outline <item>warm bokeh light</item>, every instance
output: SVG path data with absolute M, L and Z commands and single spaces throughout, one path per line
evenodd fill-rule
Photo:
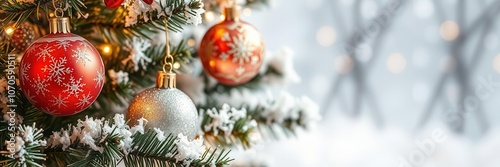
M 179 69 L 180 68 L 180 64 L 177 62 L 176 61 L 173 65 L 174 69 Z
M 187 42 L 188 46 L 192 46 L 191 47 L 195 45 L 196 43 L 197 42 L 193 39 L 188 39 Z
M 346 55 L 342 55 L 335 58 L 334 66 L 337 72 L 341 74 L 346 74 L 350 72 L 352 70 L 353 66 L 353 62 L 351 58 L 352 57 L 350 57 Z
M 498 73 L 500 73 L 500 54 L 498 54 L 498 55 L 494 57 L 494 59 L 492 63 L 494 70 Z
M 459 35 L 460 33 L 460 29 L 458 25 L 455 21 L 448 20 L 448 21 L 443 22 L 440 27 L 440 32 L 441 36 L 444 40 L 451 41 L 455 40 Z
M 317 41 L 321 46 L 328 47 L 332 45 L 333 45 L 336 40 L 336 33 L 332 26 L 323 26 L 318 29 L 316 36 Z
M 402 54 L 398 53 L 394 53 L 390 55 L 387 60 L 387 67 L 389 71 L 393 73 L 398 74 L 404 71 L 406 67 L 406 59 Z
M 246 16 L 250 16 L 252 13 L 251 9 L 250 8 L 246 8 L 243 10 L 243 14 Z
M 5 29 L 6 34 L 8 35 L 12 35 L 14 31 L 15 30 L 11 27 L 9 27 Z
M 214 13 L 210 11 L 206 11 L 204 15 L 207 22 L 213 22 L 215 19 Z
M 112 51 L 112 46 L 109 44 L 104 44 L 100 46 L 101 52 L 102 50 L 101 54 L 104 55 L 106 55 L 107 56 L 112 54 L 113 50 Z
M 111 52 L 111 48 L 109 46 L 105 46 L 103 49 L 103 52 L 106 53 L 110 53 Z

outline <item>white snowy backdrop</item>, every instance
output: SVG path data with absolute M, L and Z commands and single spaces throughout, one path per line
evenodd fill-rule
M 297 138 L 278 141 L 267 141 L 250 150 L 237 152 L 235 166 L 289 166 L 396 167 L 500 167 L 500 136 L 499 111 L 500 61 L 499 0 L 305 0 L 273 0 L 272 8 L 255 11 L 246 11 L 243 18 L 260 30 L 266 41 L 267 50 L 278 51 L 285 45 L 294 52 L 294 66 L 302 81 L 287 88 L 295 95 L 307 95 L 321 106 L 322 120 L 311 130 L 300 133 Z M 396 11 L 390 3 L 403 3 Z M 354 54 L 345 50 L 346 46 L 354 46 Z

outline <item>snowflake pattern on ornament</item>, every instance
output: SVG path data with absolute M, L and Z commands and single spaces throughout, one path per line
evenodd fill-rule
M 87 56 L 87 48 L 86 50 L 87 46 L 84 44 L 82 42 L 82 45 L 84 45 L 84 48 L 79 47 L 75 50 L 74 51 L 74 55 L 73 53 L 72 57 L 76 58 L 76 62 L 77 64 L 80 60 L 82 62 L 85 67 L 87 62 L 91 62 L 91 61 Z
M 32 84 L 32 87 L 36 89 L 36 94 L 39 95 L 41 93 L 45 98 L 45 93 L 51 91 L 46 87 L 50 85 L 51 84 L 47 83 L 48 79 L 41 80 L 40 76 L 38 74 L 38 78 L 34 81 L 34 84 Z
M 69 102 L 67 101 L 69 97 L 70 96 L 62 97 L 61 94 L 59 94 L 58 97 L 57 97 L 53 95 L 52 94 L 53 99 L 49 101 L 53 103 L 52 105 L 55 106 L 57 105 L 58 108 L 61 108 L 61 106 L 67 107 L 68 106 L 65 104 Z
M 49 71 L 49 78 L 54 80 L 56 83 L 61 84 L 61 82 L 65 79 L 65 75 L 69 74 L 74 70 L 69 67 L 66 67 L 66 65 L 67 61 L 65 57 L 61 58 L 58 60 L 57 60 L 53 57 L 49 57 L 51 58 L 49 67 L 43 67 L 42 70 L 43 72 Z
M 61 113 L 59 112 L 58 112 L 55 110 L 51 110 L 47 107 L 43 108 L 42 109 L 42 110 L 49 114 L 53 115 L 57 115 Z
M 102 68 L 100 70 L 96 70 L 97 72 L 96 78 L 95 78 L 92 80 L 97 82 L 96 83 L 95 87 L 101 86 L 102 87 L 104 83 L 104 72 Z
M 56 45 L 57 47 L 57 49 L 61 49 L 62 48 L 66 51 L 67 49 L 70 45 L 68 40 L 58 40 Z
M 28 90 L 25 90 L 24 92 L 27 98 L 31 100 L 30 101 L 34 103 L 38 103 L 35 99 L 34 101 L 35 96 L 31 94 L 32 93 Z
M 87 93 L 89 94 L 84 94 L 83 93 L 82 98 L 77 99 L 80 101 L 77 104 L 76 102 L 76 106 L 82 109 L 85 107 L 83 106 L 86 106 L 92 102 L 89 101 L 93 98 L 90 94 L 90 92 Z
M 244 67 L 240 66 L 236 69 L 237 75 L 241 75 L 246 71 Z
M 51 57 L 51 54 L 50 53 L 55 50 L 53 49 L 52 48 L 52 47 L 47 44 L 46 43 L 45 47 L 39 49 L 41 50 L 37 53 L 37 61 L 41 58 L 42 58 L 44 63 L 46 61 L 46 57 Z
M 33 52 L 40 47 L 35 45 L 37 44 L 33 44 L 33 46 L 28 48 L 28 50 L 24 53 L 27 55 L 32 55 L 32 51 Z
M 82 77 L 80 77 L 77 81 L 72 75 L 70 78 L 70 83 L 63 83 L 63 85 L 67 88 L 62 92 L 69 92 L 69 95 L 75 95 L 73 96 L 78 97 L 78 94 L 81 92 L 83 92 L 82 88 L 86 85 L 85 83 L 81 83 L 82 79 Z
M 230 54 L 233 54 L 233 62 L 238 62 L 241 66 L 243 63 L 247 63 L 250 62 L 250 59 L 253 55 L 253 53 L 256 48 L 252 43 L 251 41 L 247 40 L 241 35 L 237 35 L 232 38 L 232 42 L 228 42 L 227 46 L 228 45 L 231 49 L 227 52 Z
M 226 61 L 229 57 L 229 55 L 227 53 L 223 52 L 218 56 L 224 61 Z
M 21 65 L 20 72 L 22 76 L 20 76 L 24 79 L 22 80 L 23 84 L 27 81 L 29 82 L 30 77 L 28 76 L 27 71 L 29 71 L 30 67 L 31 69 L 31 64 L 27 63 L 22 63 Z

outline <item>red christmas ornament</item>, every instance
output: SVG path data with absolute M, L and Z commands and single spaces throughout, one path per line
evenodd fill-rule
M 87 40 L 79 36 L 69 32 L 69 19 L 66 17 L 62 18 L 51 18 L 50 31 L 51 33 L 35 41 L 26 51 L 20 63 L 20 86 L 22 91 L 29 101 L 37 108 L 49 114 L 57 116 L 66 116 L 78 113 L 90 106 L 96 99 L 102 89 L 104 82 L 104 66 L 100 55 L 95 47 Z
M 151 5 L 153 2 L 153 0 L 141 0 L 144 2 L 149 5 Z
M 122 4 L 124 0 L 104 0 L 104 2 L 107 8 L 114 8 L 118 7 Z
M 259 32 L 252 26 L 245 22 L 240 20 L 236 8 L 225 8 L 224 11 L 225 19 L 208 30 L 200 44 L 199 52 L 199 56 L 206 72 L 216 79 L 219 82 L 226 85 L 239 85 L 247 82 L 257 75 L 262 63 L 264 51 L 264 45 L 263 40 Z

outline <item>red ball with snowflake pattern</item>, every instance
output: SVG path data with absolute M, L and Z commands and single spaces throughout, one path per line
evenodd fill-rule
M 96 100 L 102 89 L 104 82 L 104 67 L 103 62 L 96 48 L 87 40 L 77 35 L 69 33 L 63 33 L 49 34 L 35 41 L 25 52 L 20 63 L 20 86 L 22 91 L 28 100 L 37 108 L 42 111 L 55 116 L 69 116 L 80 112 L 87 108 Z
M 226 8 L 224 12 L 225 14 L 225 19 L 208 30 L 201 42 L 199 50 L 199 56 L 205 71 L 213 77 L 220 83 L 227 85 L 239 85 L 247 82 L 257 75 L 262 64 L 264 52 L 264 44 L 263 39 L 259 32 L 251 25 L 239 19 L 236 9 L 230 8 Z

